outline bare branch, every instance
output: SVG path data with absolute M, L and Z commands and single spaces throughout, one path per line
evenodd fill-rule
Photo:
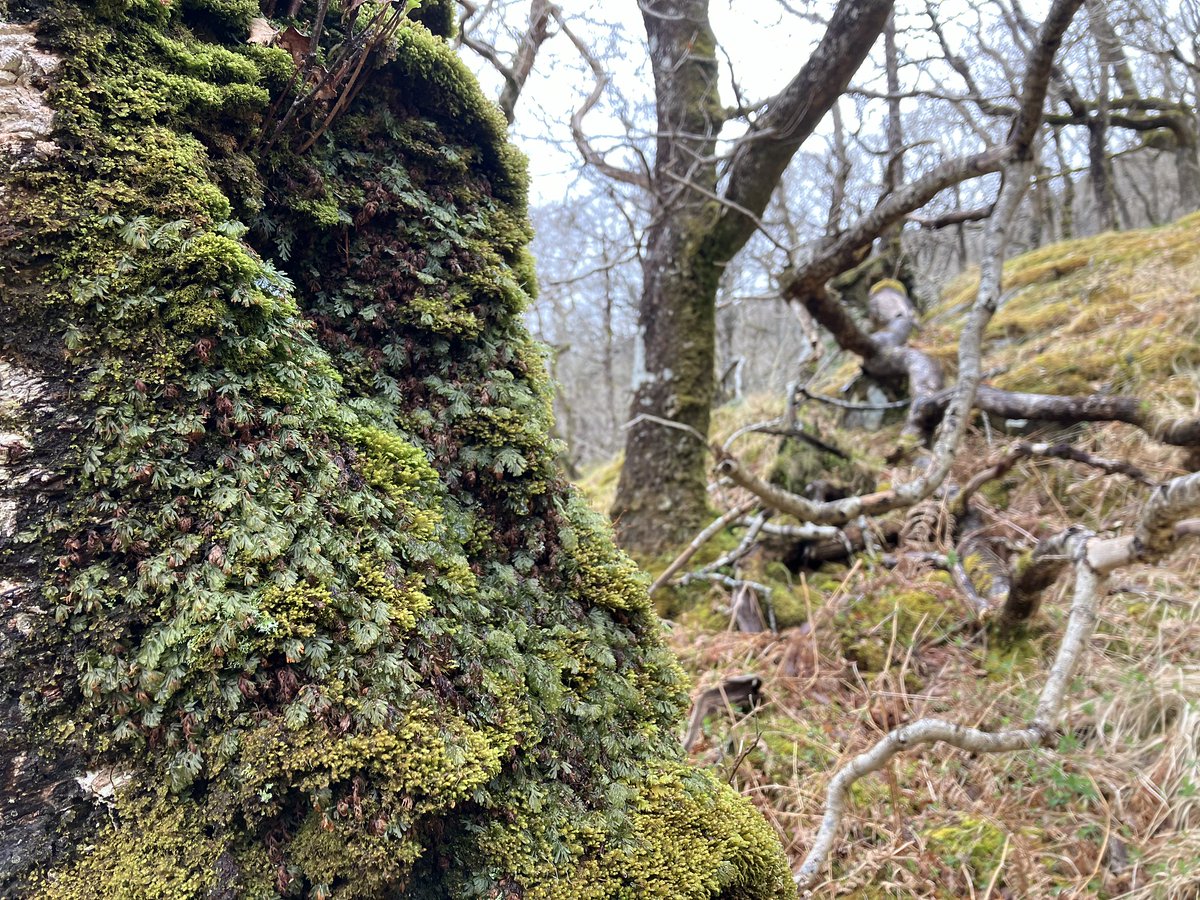
M 825 813 L 812 846 L 795 878 L 798 887 L 805 891 L 813 886 L 828 857 L 841 824 L 853 784 L 864 776 L 880 770 L 899 753 L 925 744 L 944 743 L 972 753 L 1012 752 L 1047 745 L 1055 735 L 1055 722 L 1060 714 L 1066 687 L 1095 628 L 1097 602 L 1106 589 L 1106 578 L 1084 562 L 1077 566 L 1075 594 L 1065 635 L 1039 699 L 1034 717 L 1026 727 L 992 732 L 960 725 L 942 719 L 926 718 L 894 730 L 869 750 L 857 756 L 835 774 L 827 789 Z
M 609 76 L 599 60 L 586 44 L 569 26 L 558 7 L 551 7 L 551 12 L 563 34 L 570 40 L 593 74 L 594 87 L 583 103 L 572 115 L 570 125 L 573 140 L 585 162 L 593 166 L 604 175 L 616 181 L 649 190 L 650 185 L 649 175 L 645 172 L 634 172 L 609 163 L 603 154 L 591 145 L 584 129 L 584 120 L 600 101 L 609 83 Z
M 752 499 L 739 504 L 717 518 L 694 538 L 691 542 L 653 582 L 648 591 L 651 595 L 668 583 L 675 574 L 712 538 L 758 505 L 758 500 Z
M 730 258 L 754 232 L 754 223 L 738 212 L 737 207 L 760 212 L 765 208 L 789 162 L 841 95 L 883 28 L 893 5 L 892 0 L 839 0 L 821 40 L 806 62 L 739 143 L 729 167 L 726 197 L 732 205 L 724 209 L 711 237 L 712 243 L 722 258 Z
M 824 817 L 808 854 L 795 878 L 800 889 L 812 888 L 833 846 L 854 782 L 880 769 L 899 753 L 924 744 L 943 742 L 973 753 L 1010 752 L 1052 744 L 1068 686 L 1096 626 L 1098 601 L 1106 594 L 1108 576 L 1118 568 L 1137 562 L 1153 562 L 1174 550 L 1181 539 L 1200 534 L 1200 523 L 1183 519 L 1200 508 L 1200 471 L 1173 479 L 1158 488 L 1145 505 L 1141 521 L 1134 535 L 1102 542 L 1084 529 L 1071 529 L 1047 543 L 1044 557 L 1051 558 L 1053 568 L 1066 559 L 1074 560 L 1076 575 L 1074 596 L 1064 636 L 1041 694 L 1032 720 L 1026 727 L 992 732 L 962 726 L 939 719 L 923 719 L 893 731 L 871 749 L 856 757 L 833 776 L 828 788 Z

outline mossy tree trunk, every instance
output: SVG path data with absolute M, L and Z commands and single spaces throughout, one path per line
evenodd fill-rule
M 0 591 L 0 785 L 7 803 L 0 827 L 0 895 L 51 898 L 591 898 L 782 898 L 794 892 L 777 838 L 751 806 L 714 778 L 686 767 L 678 744 L 686 685 L 649 606 L 643 578 L 557 471 L 544 360 L 520 319 L 532 290 L 523 162 L 506 142 L 504 120 L 441 37 L 453 22 L 453 3 L 429 2 L 353 65 L 334 97 L 313 90 L 311 77 L 380 21 L 363 8 L 302 2 L 254 31 L 288 36 L 250 44 L 254 0 L 120 0 L 98 4 L 41 0 L 8 12 L 14 22 L 56 66 L 19 79 L 22 97 L 50 112 L 22 126 L 0 109 Z M 315 52 L 289 53 L 290 25 L 310 34 L 325 15 Z
M 722 271 L 758 229 L 758 221 L 790 160 L 837 100 L 881 31 L 893 4 L 888 0 L 840 0 L 819 45 L 788 85 L 750 124 L 718 184 L 714 147 L 722 125 L 739 113 L 722 108 L 718 94 L 717 44 L 708 19 L 708 0 L 648 0 L 642 7 L 656 89 L 658 136 L 655 161 L 649 182 L 653 206 L 644 265 L 644 285 L 639 310 L 639 351 L 624 464 L 612 513 L 622 545 L 644 555 L 657 553 L 694 535 L 707 515 L 704 442 L 691 432 L 707 435 L 714 389 L 716 295 Z

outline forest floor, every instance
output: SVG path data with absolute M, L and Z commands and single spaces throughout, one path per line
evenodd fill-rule
M 942 747 L 901 756 L 884 772 L 856 784 L 853 807 L 820 896 L 901 897 L 1200 897 L 1200 557 L 1194 544 L 1160 566 L 1125 570 L 1114 578 L 1093 643 L 1073 686 L 1057 749 L 977 757 Z M 747 635 L 733 626 L 728 589 L 698 582 L 655 595 L 675 649 L 700 692 L 735 674 L 762 678 L 761 703 L 752 710 L 727 707 L 707 716 L 691 754 L 747 795 L 773 824 L 796 867 L 819 823 L 829 774 L 896 725 L 931 714 L 986 729 L 1027 721 L 1065 623 L 1066 579 L 1046 594 L 1042 610 L 1020 638 L 1003 643 L 978 620 L 947 573 L 899 553 L 858 553 L 852 560 L 807 566 L 795 548 L 777 540 L 726 572 L 771 586 L 767 610 L 779 630 Z M 1182 415 L 1200 413 L 1200 217 L 1162 228 L 1072 241 L 1019 257 L 1006 266 L 1006 301 L 989 332 L 987 359 L 998 387 L 1054 393 L 1129 392 Z M 1135 522 L 1148 488 L 1133 481 L 1056 460 L 1025 461 L 981 491 L 977 506 L 987 538 L 1018 551 L 1074 522 L 1107 534 Z M 1067 441 L 1090 454 L 1130 461 L 1157 481 L 1197 468 L 1185 450 L 1160 446 L 1131 427 L 1116 424 L 1022 431 L 1021 439 Z M 854 464 L 882 482 L 911 475 L 882 461 L 897 443 L 898 425 L 861 433 L 842 426 L 836 410 L 809 403 L 799 413 L 809 431 L 854 451 Z M 973 291 L 969 277 L 950 287 L 929 314 L 918 344 L 952 362 L 956 318 Z M 961 485 L 1018 438 L 981 419 L 955 463 L 953 480 Z M 945 505 L 934 503 L 904 517 L 902 547 L 947 554 Z M 755 397 L 717 411 L 718 441 L 746 424 L 782 414 L 783 398 Z M 752 435 L 737 444 L 739 455 L 763 472 L 780 471 L 781 438 Z M 714 539 L 687 567 L 701 566 L 737 545 L 745 529 L 734 527 Z M 827 391 L 850 379 L 855 363 L 834 360 L 823 377 Z M 613 473 L 611 465 L 584 484 L 600 507 Z M 718 487 L 714 505 L 726 509 L 743 498 Z M 652 574 L 668 560 L 648 562 Z

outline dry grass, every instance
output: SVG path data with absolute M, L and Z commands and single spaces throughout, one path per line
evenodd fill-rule
M 1104 620 L 1079 680 L 1058 751 L 980 758 L 943 750 L 906 757 L 884 779 L 869 781 L 856 790 L 858 803 L 822 896 L 970 897 L 1018 897 L 1087 896 L 1198 897 L 1200 889 L 1200 561 L 1185 553 L 1161 569 L 1123 572 L 1105 606 Z M 829 773 L 897 724 L 931 714 L 978 726 L 1001 726 L 1026 719 L 1065 618 L 1061 586 L 1048 603 L 1032 634 L 1013 646 L 999 646 L 967 624 L 961 608 L 939 583 L 862 564 L 839 575 L 828 570 L 817 577 L 826 589 L 814 590 L 803 577 L 795 591 L 811 609 L 809 624 L 774 635 L 746 635 L 682 625 L 671 636 L 685 667 L 705 686 L 724 675 L 752 671 L 764 677 L 766 702 L 754 715 L 710 719 L 705 740 L 694 750 L 698 760 L 721 771 L 768 815 L 797 865 L 818 822 Z M 1046 533 L 1075 518 L 1084 504 L 1102 512 L 1084 517 L 1093 528 L 1112 528 L 1134 516 L 1141 493 L 1110 478 L 1065 476 L 1062 464 L 1037 463 L 1018 468 L 1007 498 L 1014 515 L 993 508 L 995 525 L 1016 540 L 1026 532 Z M 870 629 L 845 612 L 876 597 L 900 596 L 923 591 L 943 605 L 941 622 L 931 616 L 907 636 L 886 609 Z M 848 622 L 878 644 L 884 663 L 878 671 L 862 672 L 846 656 Z M 1129 439 L 1107 427 L 1093 442 L 1111 454 Z M 1174 471 L 1165 461 L 1150 467 L 1165 475 Z M 984 457 L 978 445 L 961 462 Z

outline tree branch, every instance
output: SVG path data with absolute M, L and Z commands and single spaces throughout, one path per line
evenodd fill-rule
M 939 719 L 923 719 L 893 731 L 868 751 L 857 756 L 833 776 L 827 791 L 825 813 L 809 853 L 795 877 L 800 890 L 811 888 L 830 853 L 846 808 L 852 785 L 865 775 L 879 770 L 898 754 L 920 745 L 942 742 L 973 753 L 1009 752 L 1052 744 L 1068 686 L 1096 626 L 1098 601 L 1106 594 L 1108 576 L 1117 569 L 1135 562 L 1155 562 L 1175 549 L 1182 538 L 1200 535 L 1200 523 L 1183 519 L 1200 509 L 1200 471 L 1173 479 L 1157 488 L 1147 503 L 1135 534 L 1102 542 L 1082 528 L 1071 529 L 1046 544 L 1046 556 L 1055 551 L 1055 563 L 1067 559 L 1074 560 L 1076 575 L 1074 596 L 1064 636 L 1041 693 L 1032 721 L 1024 728 L 990 732 L 958 725 Z
M 817 47 L 782 92 L 773 99 L 736 148 L 729 166 L 726 196 L 732 205 L 723 209 L 709 241 L 720 258 L 730 258 L 754 232 L 754 222 L 738 211 L 738 206 L 761 215 L 792 158 L 842 94 L 882 30 L 893 5 L 893 0 L 840 0 Z
M 551 7 L 551 12 L 563 34 L 570 40 L 593 74 L 594 84 L 592 91 L 571 117 L 570 127 L 573 139 L 583 159 L 607 177 L 619 182 L 648 190 L 650 186 L 648 173 L 631 171 L 612 164 L 588 140 L 583 124 L 586 117 L 600 101 L 610 80 L 607 72 L 585 42 L 581 40 L 569 26 L 557 7 Z

